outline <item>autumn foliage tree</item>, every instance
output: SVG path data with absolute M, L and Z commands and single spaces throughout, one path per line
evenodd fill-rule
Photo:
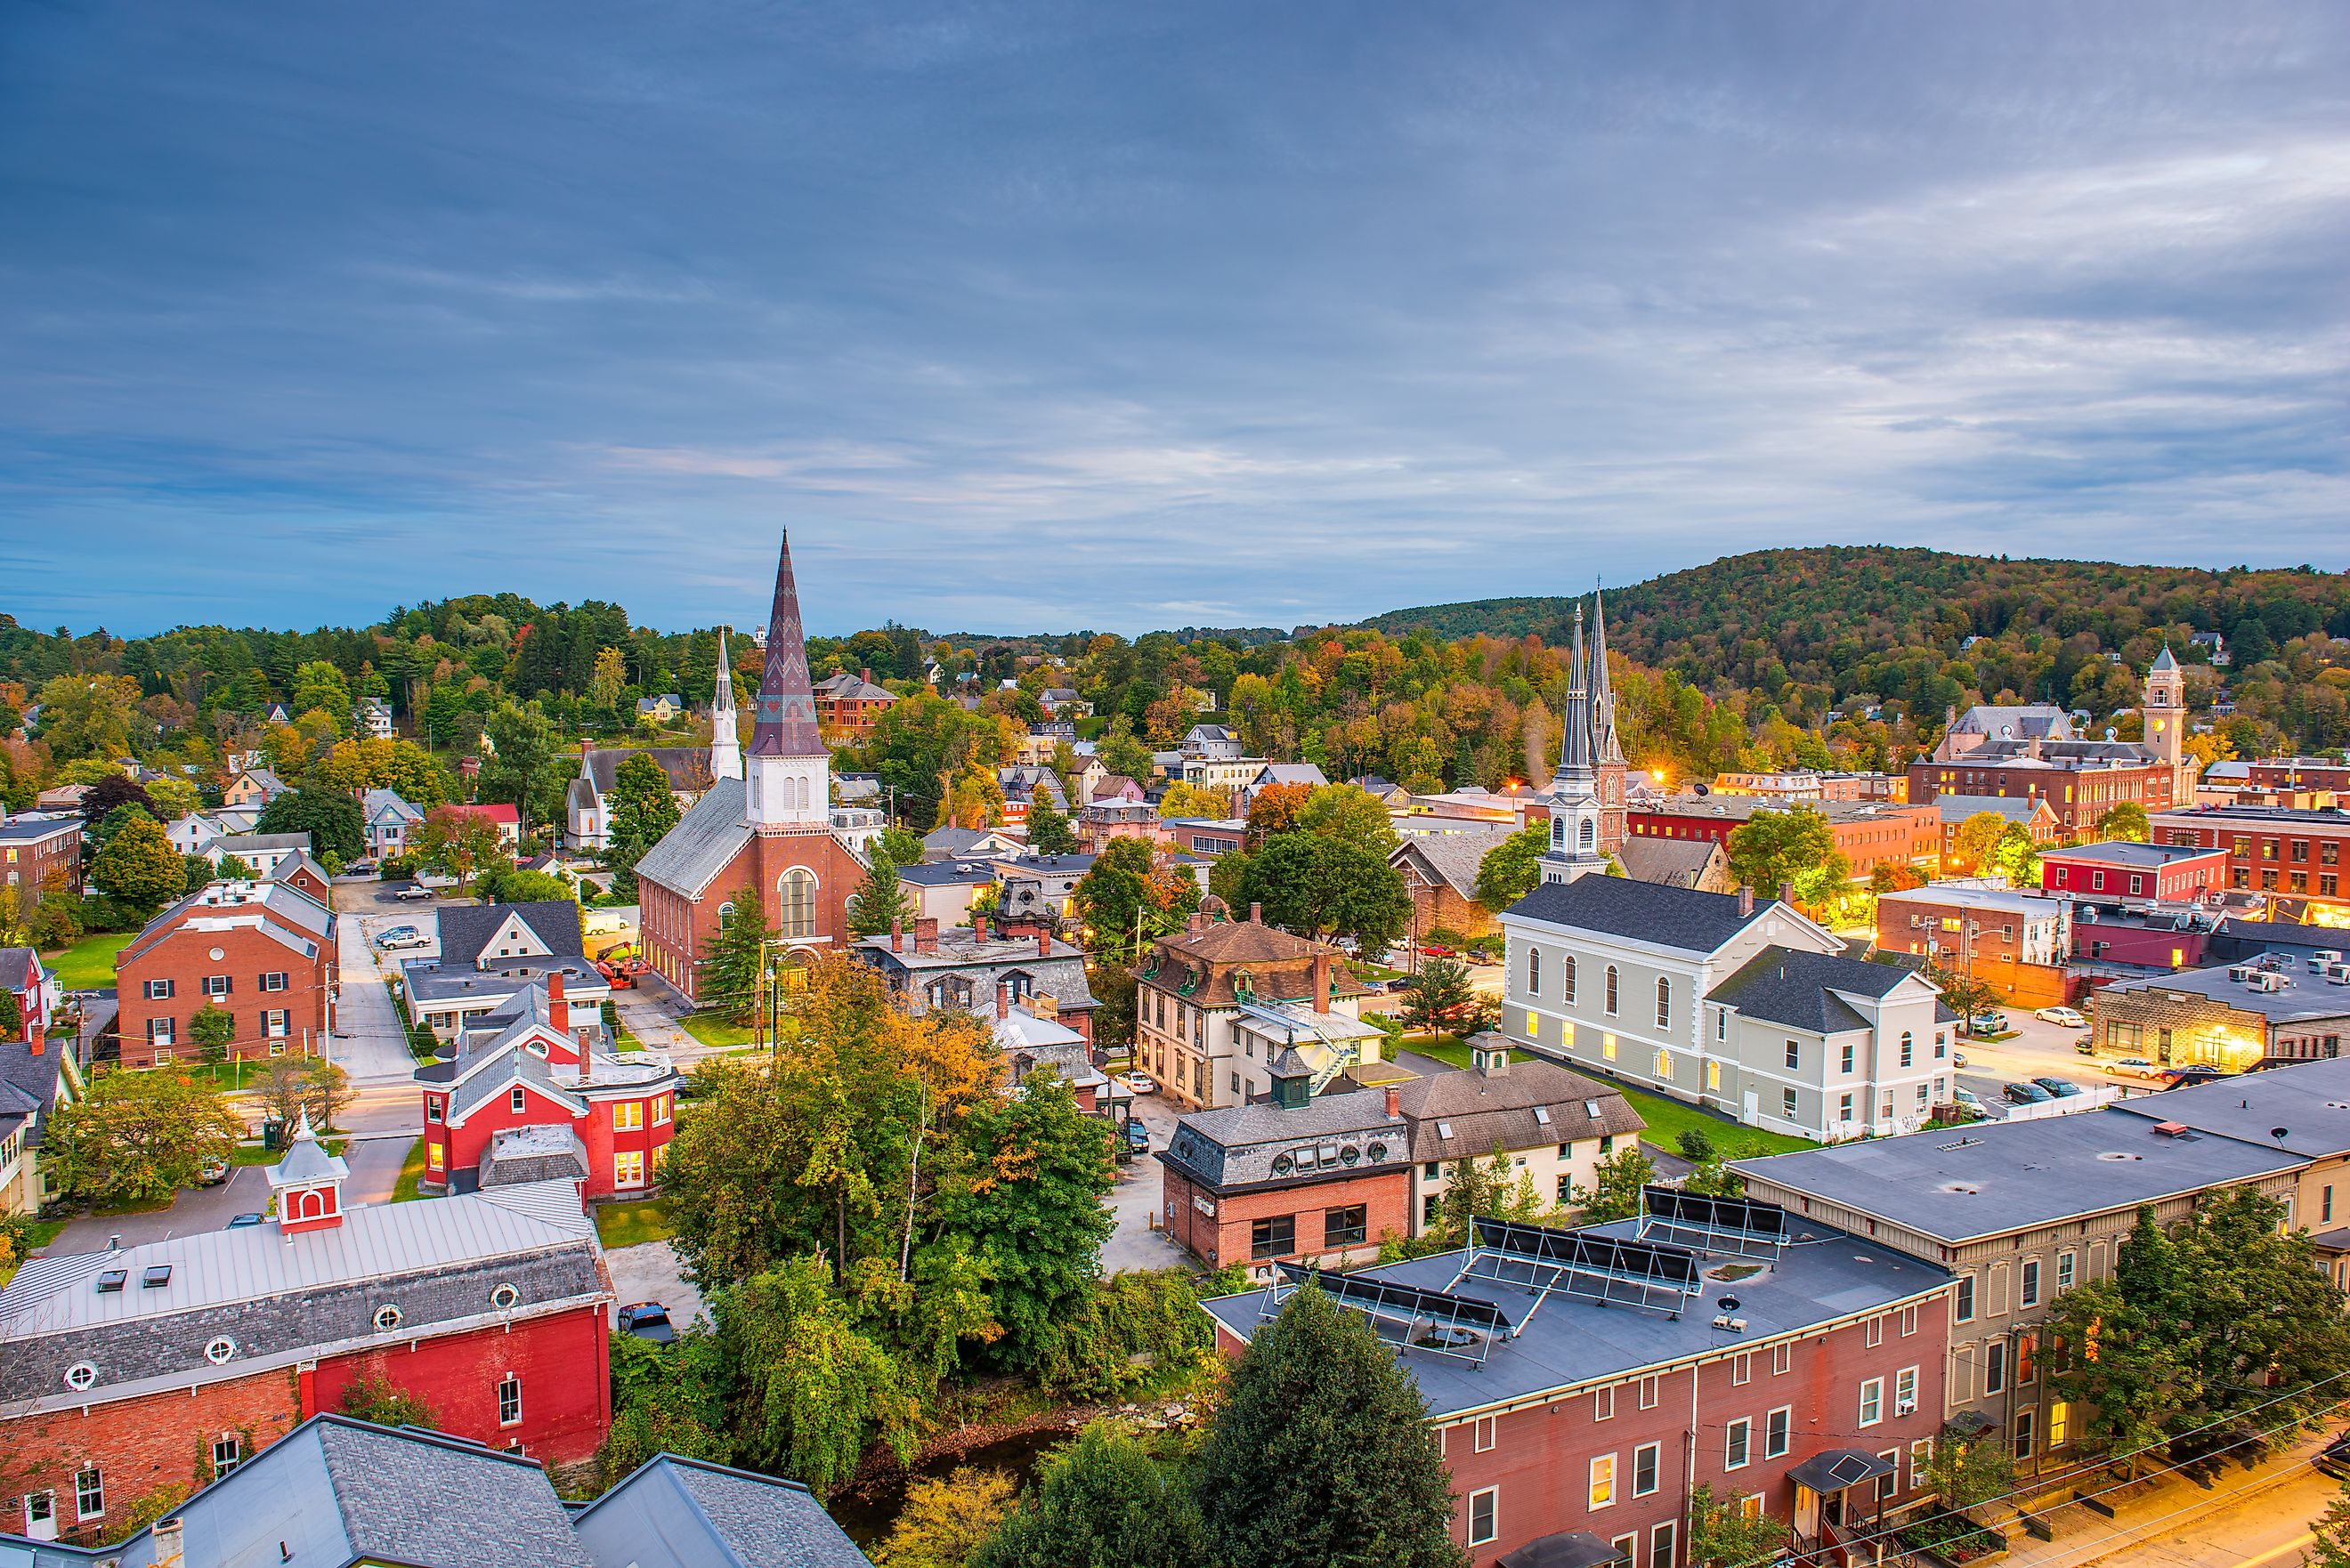
M 115 1070 L 98 1075 L 84 1096 L 62 1105 L 51 1114 L 45 1135 L 43 1160 L 65 1189 L 84 1199 L 101 1204 L 148 1203 L 166 1199 L 181 1188 L 194 1186 L 207 1160 L 226 1160 L 244 1133 L 244 1122 L 212 1087 L 165 1067 L 143 1071 Z

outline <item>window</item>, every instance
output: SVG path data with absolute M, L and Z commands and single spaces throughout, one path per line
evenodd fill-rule
M 1729 1423 L 1726 1431 L 1724 1469 L 1731 1469 L 1743 1468 L 1750 1462 L 1751 1420 L 1742 1417 Z
M 1903 1337 L 1913 1336 L 1917 1330 L 1917 1307 L 1914 1303 L 1903 1307 L 1900 1314 L 1900 1332 Z
M 1660 1488 L 1660 1445 L 1654 1443 L 1642 1445 L 1635 1449 L 1631 1493 L 1636 1498 L 1655 1494 Z
M 442 1103 L 440 1097 L 435 1096 L 427 1096 L 425 1099 L 426 1117 L 429 1122 L 437 1124 L 442 1121 Z
M 816 879 L 813 873 L 803 867 L 794 867 L 784 873 L 779 882 L 779 906 L 778 936 L 784 940 L 807 940 L 816 936 Z
M 1710 1060 L 1706 1064 L 1706 1086 L 1709 1091 L 1720 1091 L 1721 1085 L 1721 1069 L 1720 1062 Z
M 381 1307 L 374 1314 L 372 1321 L 376 1330 L 388 1332 L 397 1328 L 402 1321 L 402 1313 L 397 1305 L 388 1304 Z
M 1529 946 L 1527 952 L 1525 986 L 1529 997 L 1538 997 L 1540 987 L 1540 956 L 1538 949 Z
M 1252 1223 L 1252 1258 L 1261 1261 L 1295 1253 L 1295 1215 L 1281 1215 L 1258 1219 Z
M 1800 1068 L 1800 1055 L 1799 1042 L 1788 1039 L 1784 1044 L 1784 1065 L 1790 1069 Z
M 1472 1423 L 1472 1449 L 1477 1452 L 1490 1452 L 1496 1445 L 1497 1417 L 1487 1417 L 1476 1418 Z
M 212 1339 L 206 1345 L 204 1354 L 209 1361 L 215 1365 L 224 1365 L 234 1356 L 236 1350 L 235 1341 L 228 1335 L 219 1335 Z
M 2046 1447 L 2052 1450 L 2064 1447 L 2069 1439 L 2069 1407 L 2065 1401 L 2055 1401 L 2049 1406 L 2047 1415 Z
M 1648 1568 L 1675 1568 L 1677 1542 L 1677 1521 L 1666 1521 L 1653 1527 L 1651 1532 Z
M 1576 961 L 1571 954 L 1562 958 L 1562 972 L 1563 1000 L 1571 1004 L 1576 998 Z
M 1614 1390 L 1612 1386 L 1604 1386 L 1595 1390 L 1593 1417 L 1594 1421 L 1603 1421 L 1612 1418 Z
M 1718 1041 L 1727 1041 L 1727 1028 L 1730 1013 L 1727 1008 L 1717 1009 L 1715 1015 L 1716 1023 L 1716 1035 Z
M 1618 1012 L 1618 971 L 1617 966 L 1611 965 L 1607 968 L 1605 975 L 1605 1012 L 1611 1016 Z
M 102 1472 L 96 1465 L 83 1469 L 76 1474 L 75 1482 L 78 1519 L 84 1521 L 99 1518 L 105 1511 L 104 1491 Z
M 524 1087 L 518 1085 L 511 1088 L 509 1096 L 509 1109 L 512 1114 L 523 1114 L 526 1108 L 526 1095 Z
M 1899 1468 L 1900 1449 L 1880 1450 L 1877 1457 L 1885 1461 L 1890 1469 L 1878 1478 L 1875 1489 L 1875 1498 L 1880 1504 L 1893 1497 L 1899 1485 Z
M 1848 1123 L 1853 1120 L 1855 1112 L 1855 1096 L 1849 1092 L 1839 1096 L 1839 1119 Z
M 1638 1407 L 1644 1410 L 1655 1408 L 1659 1402 L 1660 1387 L 1660 1378 L 1655 1375 L 1640 1378 L 1638 1386 Z
M 1791 1087 L 1783 1090 L 1783 1115 L 1790 1120 L 1797 1116 L 1797 1096 L 1795 1090 Z
M 644 1156 L 641 1151 L 615 1152 L 614 1160 L 614 1178 L 616 1186 L 625 1188 L 643 1187 L 645 1180 Z
M 2036 1449 L 2036 1409 L 2027 1407 L 2015 1410 L 2012 1421 L 2012 1456 L 2019 1460 L 2031 1459 Z
M 224 1435 L 213 1440 L 211 1446 L 213 1470 L 213 1477 L 215 1480 L 237 1468 L 242 1459 L 241 1440 L 236 1435 Z
M 1895 1414 L 1898 1416 L 1914 1413 L 1917 1407 L 1918 1371 L 1915 1366 L 1902 1369 L 1897 1374 L 1895 1386 Z
M 259 989 L 264 992 L 284 992 L 288 989 L 288 977 L 285 971 L 271 971 L 259 975 Z
M 1919 1438 L 1909 1445 L 1909 1485 L 1912 1490 L 1918 1490 L 1925 1484 L 1924 1478 L 1931 1460 L 1933 1442 L 1932 1438 Z
M 1904 1068 L 1912 1067 L 1914 1059 L 1914 1042 L 1912 1033 L 1905 1030 L 1900 1037 L 1898 1052 L 1898 1064 Z
M 1986 1396 L 1994 1395 L 2004 1391 L 2007 1382 L 2007 1345 L 2005 1341 L 1994 1339 L 1987 1343 L 1985 1349 L 1983 1390 Z
M 1612 1506 L 1616 1501 L 1616 1480 L 1617 1455 L 1610 1453 L 1594 1457 L 1589 1460 L 1588 1478 L 1588 1509 L 1596 1510 Z
M 1471 1493 L 1468 1501 L 1468 1541 L 1471 1545 L 1489 1543 L 1497 1538 L 1497 1488 L 1486 1488 Z
M 2034 1259 L 2024 1261 L 2021 1266 L 2019 1308 L 2030 1308 L 2040 1304 L 2040 1262 Z
M 1789 1345 L 1783 1343 L 1773 1346 L 1773 1376 L 1783 1376 L 1790 1371 L 1792 1359 L 1792 1348 Z
M 2334 1187 L 2326 1184 L 2321 1190 L 2321 1222 L 2330 1222 L 2333 1217 L 2334 1204 Z
M 232 990 L 231 976 L 219 975 L 203 977 L 203 992 L 208 998 L 230 996 Z
M 612 1120 L 615 1131 L 641 1130 L 644 1118 L 644 1106 L 642 1102 L 620 1102 L 612 1106 Z
M 1872 1378 L 1863 1382 L 1860 1386 L 1858 1425 L 1865 1428 L 1875 1425 L 1883 1420 L 1883 1402 L 1884 1384 L 1882 1378 Z
M 653 1121 L 656 1126 L 667 1124 L 671 1120 L 670 1097 L 665 1094 L 657 1097 L 653 1104 Z
M 147 980 L 144 983 L 144 994 L 147 1000 L 170 1000 L 173 994 L 173 981 L 169 978 Z
M 1865 1344 L 1871 1348 L 1881 1345 L 1883 1339 L 1884 1319 L 1881 1314 L 1866 1319 L 1865 1325 Z
M 502 1378 L 497 1386 L 499 1424 L 503 1427 L 514 1426 L 521 1422 L 522 1402 L 519 1377 L 510 1373 Z
M 290 1034 L 290 1012 L 285 1009 L 264 1010 L 262 1014 L 263 1034 L 265 1039 L 283 1040 Z
M 1668 1051 L 1660 1049 L 1656 1054 L 1654 1060 L 1654 1075 L 1659 1078 L 1669 1080 L 1674 1075 L 1671 1056 Z
M 1602 1059 L 1612 1062 L 1616 1060 L 1617 1055 L 1617 1038 L 1612 1033 L 1607 1033 L 1602 1036 Z
M 1731 1360 L 1732 1386 L 1742 1386 L 1751 1380 L 1752 1371 L 1752 1353 L 1739 1352 Z
M 1764 1459 L 1783 1458 L 1790 1450 L 1792 1407 L 1783 1406 L 1767 1412 L 1765 1418 L 1765 1434 Z
M 1973 1321 L 1976 1314 L 1975 1293 L 1975 1279 L 1970 1273 L 1960 1276 L 1957 1284 L 1955 1305 L 1955 1320 L 1961 1323 Z
M 1659 1029 L 1668 1026 L 1670 1020 L 1670 981 L 1667 978 L 1659 978 L 1657 982 L 1656 992 L 1656 1021 Z
M 161 1050 L 167 1050 L 174 1044 L 174 1021 L 167 1016 L 151 1018 L 148 1022 L 148 1033 L 151 1045 Z
M 1359 1204 L 1326 1210 L 1324 1213 L 1324 1247 L 1328 1248 L 1359 1245 L 1367 1240 L 1367 1206 Z
M 1840 1071 L 1845 1074 L 1849 1074 L 1855 1071 L 1856 1064 L 1856 1046 L 1852 1044 L 1846 1043 L 1840 1049 Z

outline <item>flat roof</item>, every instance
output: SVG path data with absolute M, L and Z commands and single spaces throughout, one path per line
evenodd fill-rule
M 2125 841 L 2114 841 L 2043 850 L 2043 859 L 2125 866 L 2136 868 L 2155 868 L 2183 859 L 2226 855 L 2224 846 L 2159 845 Z
M 2314 1158 L 2350 1153 L 2350 1060 L 2330 1059 L 2298 1064 L 2118 1102 L 2112 1108 L 2159 1121 L 2173 1121 L 2262 1147 L 2276 1147 Z
M 1979 1123 L 1732 1162 L 1741 1174 L 1955 1243 L 2027 1230 L 2287 1170 L 2303 1162 L 2295 1155 L 2206 1133 L 2172 1137 L 2155 1132 L 2159 1119 L 2109 1107 L 2036 1120 Z
M 2206 998 L 2245 1012 L 2259 1013 L 2272 1023 L 2350 1015 L 2350 986 L 2330 984 L 2322 976 L 2290 969 L 2260 971 L 2282 979 L 2285 989 L 2276 992 L 2262 990 L 2249 982 L 2230 980 L 2229 965 L 2116 981 L 2104 989 L 2106 993 L 2168 992 Z M 2350 933 L 2345 933 L 2345 945 L 2350 945 Z
M 2308 808 L 2244 805 L 2208 805 L 2164 810 L 2152 814 L 2152 821 L 2178 824 L 2210 824 L 2240 823 L 2247 826 L 2273 825 L 2301 825 L 2332 826 L 2350 829 L 2350 811 L 2341 807 Z
M 1596 1383 L 1626 1380 L 1658 1367 L 1722 1355 L 1916 1299 L 1944 1288 L 1953 1276 L 1935 1264 L 1791 1215 L 1794 1242 L 1772 1259 L 1727 1253 L 1704 1256 L 1704 1294 L 1686 1301 L 1679 1318 L 1619 1303 L 1609 1307 L 1554 1293 L 1538 1304 L 1523 1286 L 1458 1277 L 1467 1254 L 1458 1251 L 1359 1272 L 1347 1277 L 1402 1283 L 1484 1301 L 1499 1308 L 1515 1331 L 1493 1345 L 1482 1366 L 1418 1347 L 1396 1348 L 1399 1362 L 1414 1381 L 1431 1417 L 1439 1418 Z M 1219 1324 L 1246 1340 L 1256 1333 L 1268 1291 L 1257 1290 L 1201 1303 Z M 1734 1291 L 1747 1331 L 1737 1337 L 1712 1328 L 1715 1295 Z M 1636 1220 L 1586 1228 L 1592 1233 L 1627 1238 L 1637 1235 Z M 1728 1282 L 1716 1272 L 1731 1265 L 1760 1271 Z
M 1887 903 L 1927 903 L 1972 909 L 1991 909 L 2031 916 L 2044 916 L 2061 913 L 2064 901 L 2062 898 L 2026 893 L 2013 888 L 1982 887 L 1972 882 L 1929 883 L 1919 888 L 1885 892 L 1879 898 L 1880 906 Z

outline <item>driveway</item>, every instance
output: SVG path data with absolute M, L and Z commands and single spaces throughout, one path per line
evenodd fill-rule
M 234 1213 L 265 1211 L 271 1197 L 265 1168 L 258 1167 L 233 1168 L 229 1180 L 218 1187 L 182 1189 L 170 1209 L 145 1214 L 87 1217 L 74 1220 L 42 1251 L 52 1256 L 107 1250 L 110 1237 L 119 1237 L 125 1247 L 224 1229 Z
M 364 878 L 343 878 L 335 883 L 335 897 L 346 921 L 339 951 L 340 992 L 338 1029 L 333 1048 L 335 1057 L 358 1084 L 407 1081 L 416 1065 L 385 984 L 388 976 L 399 973 L 396 959 L 380 952 L 374 945 L 375 935 L 387 926 L 411 922 L 431 934 L 431 906 L 411 906 L 390 900 L 379 883 Z
M 674 1326 L 681 1331 L 694 1322 L 709 1323 L 708 1314 L 700 1292 L 685 1279 L 681 1262 L 671 1242 L 662 1241 L 606 1251 L 604 1257 L 611 1273 L 618 1299 L 612 1310 L 616 1327 L 619 1306 L 655 1301 L 667 1307 Z
M 1180 1266 L 1198 1266 L 1164 1232 L 1151 1229 L 1151 1220 L 1160 1212 L 1163 1203 L 1162 1165 L 1148 1152 L 1118 1168 L 1116 1182 L 1107 1200 L 1118 1225 L 1100 1251 L 1100 1262 L 1105 1272 L 1112 1273 Z M 1175 1110 L 1155 1096 L 1141 1096 L 1133 1100 L 1133 1115 L 1149 1130 L 1151 1150 L 1164 1149 L 1178 1120 Z

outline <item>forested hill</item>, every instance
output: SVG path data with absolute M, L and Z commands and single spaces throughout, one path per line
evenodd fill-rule
M 1825 546 L 1751 552 L 1608 592 L 1610 647 L 1638 662 L 1673 670 L 1694 685 L 1773 692 L 1793 683 L 1845 698 L 1856 694 L 1904 696 L 1918 673 L 1959 658 L 1970 635 L 1995 641 L 1998 649 L 1967 651 L 1975 660 L 2056 640 L 2090 658 L 2109 650 L 2135 661 L 2152 656 L 2147 642 L 2183 639 L 2182 630 L 2225 632 L 2241 668 L 2266 658 L 2288 640 L 2319 631 L 2350 637 L 2350 575 L 2296 570 L 2241 571 L 1976 556 L 1918 548 Z M 1395 636 L 1422 626 L 1440 637 L 1535 635 L 1555 645 L 1569 634 L 1572 598 L 1501 598 L 1392 611 L 1364 624 Z M 2047 670 L 2005 681 L 1983 670 L 1982 689 L 2048 682 Z

